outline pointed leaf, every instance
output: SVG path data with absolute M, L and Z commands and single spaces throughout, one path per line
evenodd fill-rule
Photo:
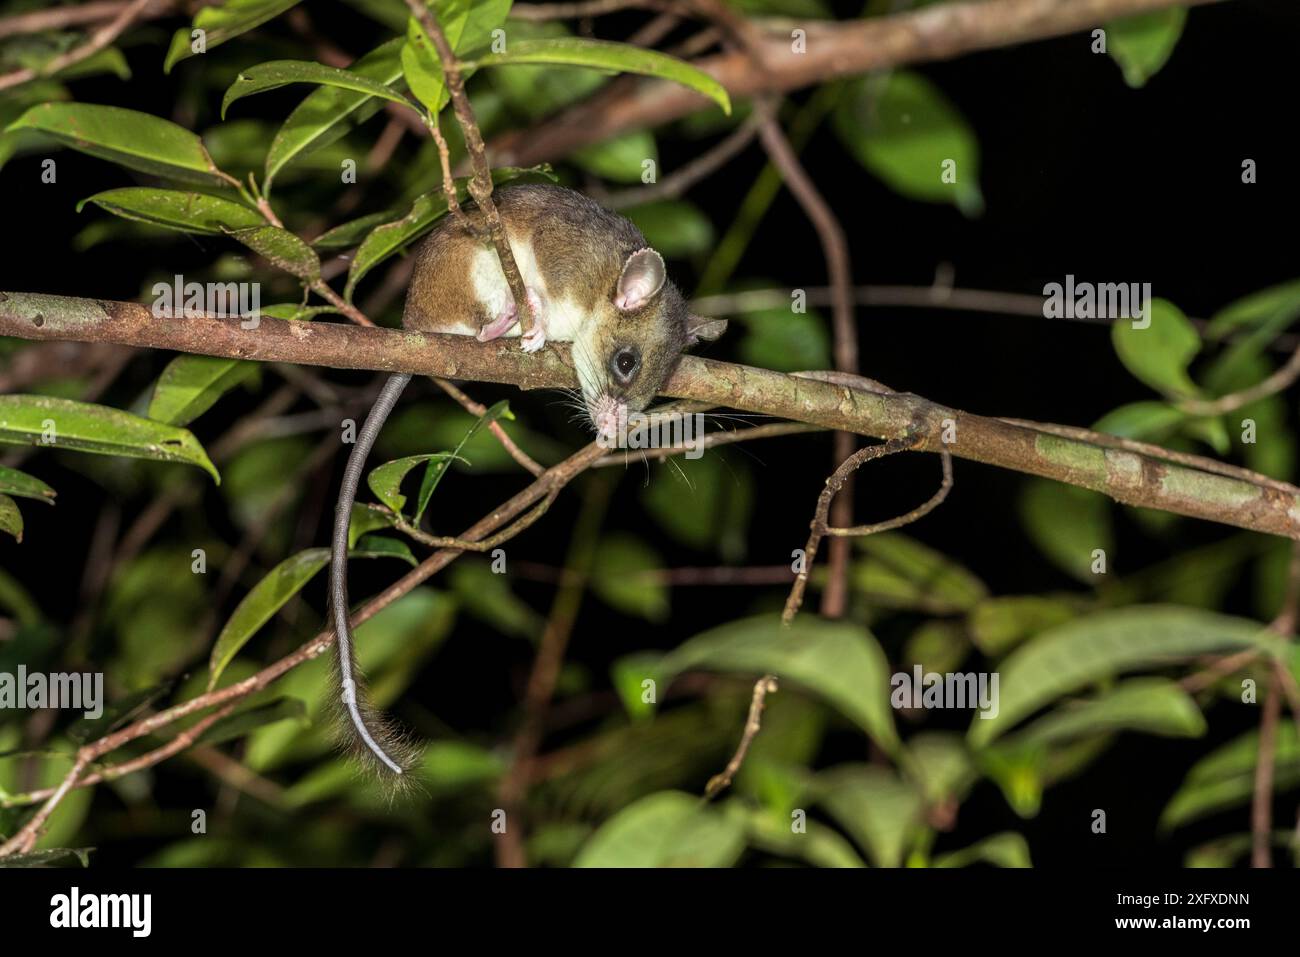
M 191 28 L 181 28 L 174 34 L 164 62 L 164 72 L 169 74 L 174 64 L 196 54 L 192 46 L 192 30 L 202 30 L 204 35 L 204 52 L 208 52 L 217 46 L 272 19 L 296 5 L 299 0 L 225 0 L 223 4 L 201 8 L 194 17 Z
M 0 442 L 27 444 L 95 453 L 185 463 L 203 468 L 219 483 L 220 477 L 201 445 L 189 431 L 103 406 L 44 396 L 10 395 L 0 397 Z
M 82 200 L 76 207 L 79 213 L 87 203 L 93 203 L 122 218 L 189 233 L 220 235 L 227 231 L 255 227 L 266 222 L 259 212 L 239 202 L 208 194 L 176 190 L 128 187 L 101 192 Z
M 8 131 L 27 130 L 44 134 L 69 147 L 141 172 L 165 178 L 211 185 L 234 185 L 234 181 L 216 167 L 199 137 L 180 126 L 150 114 L 105 105 L 53 102 L 34 106 L 8 126 Z
M 309 83 L 362 93 L 378 97 L 410 107 L 411 103 L 405 96 L 378 80 L 343 69 L 332 67 L 309 61 L 287 60 L 274 60 L 241 70 L 224 95 L 221 111 L 223 120 L 230 104 L 247 96 L 296 83 Z
M 23 537 L 23 520 L 17 505 L 8 495 L 0 494 L 0 531 L 13 536 L 20 544 Z
M 6 494 L 18 497 L 29 498 L 52 504 L 57 493 L 49 486 L 39 479 L 15 469 L 0 466 L 0 493 Z
M 744 830 L 736 820 L 701 802 L 698 797 L 677 791 L 667 791 L 650 795 L 637 801 L 613 816 L 586 842 L 573 863 L 574 867 L 730 867 L 744 848 Z
M 251 362 L 198 355 L 181 355 L 172 360 L 160 375 L 151 398 L 148 412 L 149 418 L 179 426 L 186 425 L 207 410 L 224 394 L 257 373 L 257 365 Z
M 310 283 L 320 279 L 320 261 L 315 251 L 299 237 L 284 229 L 269 225 L 231 231 L 230 235 L 256 252 L 277 267 Z
M 385 463 L 372 470 L 367 477 L 367 483 L 373 492 L 381 501 L 395 512 L 400 513 L 406 502 L 406 497 L 398 491 L 404 478 L 416 466 L 426 462 L 441 461 L 448 461 L 455 457 L 453 453 L 428 453 L 406 457 Z

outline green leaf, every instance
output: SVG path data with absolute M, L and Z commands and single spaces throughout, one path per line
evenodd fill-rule
M 992 597 L 982 602 L 971 611 L 967 623 L 972 640 L 987 656 L 1000 656 L 1030 637 L 1046 629 L 1069 621 L 1080 612 L 1080 603 L 1074 600 L 1049 596 L 1028 595 Z
M 89 868 L 89 857 L 94 848 L 86 847 L 82 848 L 57 848 L 38 850 L 24 854 L 12 855 L 0 859 L 0 868 L 45 868 L 70 864 L 75 861 L 83 868 Z
M 164 63 L 164 72 L 169 73 L 175 64 L 196 54 L 193 49 L 192 30 L 202 30 L 204 34 L 204 52 L 209 52 L 217 46 L 272 19 L 296 5 L 299 0 L 226 0 L 221 5 L 202 8 L 194 17 L 191 28 L 179 28 L 173 36 Z
M 257 373 L 257 365 L 251 362 L 198 355 L 180 355 L 171 361 L 159 377 L 149 404 L 148 418 L 178 426 L 186 425 L 206 411 L 224 394 Z
M 1064 741 L 1101 732 L 1127 730 L 1170 737 L 1200 737 L 1206 730 L 1205 719 L 1195 702 L 1177 683 L 1164 678 L 1152 677 L 1127 680 L 1091 699 L 1065 703 L 1016 734 L 1016 740 L 1054 745 Z
M 804 860 L 812 866 L 824 868 L 862 868 L 866 866 L 851 843 L 833 829 L 815 820 L 805 821 L 806 831 L 799 833 L 792 832 L 789 820 L 779 819 L 762 809 L 754 809 L 747 818 L 747 834 L 749 842 L 759 849 L 789 857 Z
M 1093 430 L 1125 438 L 1149 441 L 1159 441 L 1172 434 L 1187 417 L 1182 411 L 1167 403 L 1151 400 L 1128 403 L 1114 409 L 1092 425 Z
M 308 95 L 291 113 L 275 134 L 267 153 L 265 166 L 264 191 L 269 193 L 273 178 L 293 160 L 328 146 L 368 119 L 381 108 L 383 101 L 367 94 L 331 87 L 323 87 Z M 399 54 L 405 41 L 399 37 L 385 43 L 364 55 L 349 67 L 349 73 L 390 86 L 402 78 Z
M 369 214 L 339 225 L 325 232 L 310 244 L 317 249 L 345 249 L 354 247 L 361 243 L 372 229 L 378 226 L 392 221 L 398 215 L 396 210 L 385 210 Z
M 623 211 L 644 235 L 649 245 L 668 258 L 688 257 L 713 249 L 715 238 L 713 223 L 695 204 L 680 200 L 666 200 L 642 204 Z M 806 366 L 800 368 L 821 368 L 821 366 Z
M 432 497 L 451 461 L 455 460 L 468 463 L 462 456 L 462 452 L 467 444 L 482 429 L 502 418 L 513 420 L 514 416 L 509 407 L 508 401 L 503 400 L 496 403 L 485 411 L 466 432 L 448 458 L 434 460 L 430 459 L 421 483 L 415 516 L 415 522 L 419 522 L 423 516 Z
M 492 31 L 503 23 L 510 6 L 509 0 L 478 0 L 434 0 L 432 7 L 449 45 L 456 54 L 485 45 Z M 448 102 L 449 95 L 445 87 L 441 63 L 435 49 L 418 21 L 413 16 L 407 21 L 406 42 L 401 51 L 403 73 L 412 92 L 428 110 L 430 115 L 436 116 Z M 466 76 L 473 71 L 471 67 L 462 72 Z
M 28 498 L 53 504 L 57 493 L 49 486 L 39 479 L 12 468 L 0 466 L 0 493 L 6 494 L 18 497 Z
M 1219 394 L 1242 388 L 1242 378 L 1258 367 L 1258 360 L 1264 351 L 1300 314 L 1300 281 L 1291 281 L 1247 296 L 1223 308 L 1210 321 L 1205 335 L 1213 342 L 1235 334 L 1240 336 L 1206 368 L 1204 382 Z
M 892 771 L 873 766 L 843 765 L 818 774 L 816 784 L 819 802 L 868 855 L 873 864 L 882 867 L 899 867 L 921 824 L 924 805 L 920 791 Z
M 407 474 L 418 465 L 428 462 L 446 462 L 455 457 L 452 453 L 428 453 L 405 457 L 382 464 L 371 471 L 367 478 L 367 482 L 373 493 L 386 505 L 395 512 L 400 514 L 406 502 L 406 497 L 399 492 L 400 485 Z
M 544 64 L 585 67 L 622 73 L 630 73 L 653 76 L 681 84 L 714 100 L 729 114 L 732 107 L 726 89 L 710 75 L 682 60 L 651 50 L 620 43 L 567 37 L 546 39 L 519 40 L 509 43 L 505 52 L 485 54 L 469 61 L 471 66 L 493 66 L 507 64 Z
M 14 500 L 7 495 L 0 493 L 0 532 L 4 532 L 14 537 L 20 544 L 23 536 L 23 522 L 21 514 Z
M 615 534 L 601 539 L 594 556 L 591 582 L 593 589 L 600 598 L 616 610 L 655 622 L 666 620 L 669 612 L 669 597 L 667 584 L 650 577 L 649 573 L 664 567 L 660 556 L 640 539 L 630 535 Z
M 900 70 L 885 75 L 864 77 L 850 82 L 834 113 L 834 125 L 839 136 L 859 162 L 892 189 L 906 197 L 929 202 L 952 203 L 968 216 L 977 216 L 984 207 L 979 182 L 979 148 L 974 132 L 942 91 L 919 73 Z
M 610 670 L 611 682 L 629 716 L 635 720 L 643 720 L 651 717 L 655 710 L 655 701 L 644 698 L 648 689 L 644 682 L 650 681 L 657 685 L 660 680 L 660 665 L 663 656 L 654 652 L 644 652 L 622 657 L 613 662 Z
M 868 556 L 853 563 L 852 582 L 874 604 L 892 608 L 913 608 L 937 614 L 967 611 L 987 597 L 987 589 L 975 575 L 940 553 L 896 531 L 855 539 L 858 549 Z
M 264 225 L 257 227 L 229 231 L 230 235 L 266 259 L 276 267 L 298 277 L 308 283 L 314 282 L 320 278 L 320 261 L 315 251 L 298 236 L 280 227 Z
M 643 503 L 658 525 L 678 541 L 700 551 L 715 551 L 730 563 L 742 559 L 746 548 L 749 519 L 754 497 L 751 473 L 739 463 L 728 463 L 720 455 L 707 455 L 694 460 L 679 457 L 672 467 L 667 467 L 657 480 L 649 482 L 642 494 Z
M 116 107 L 83 103 L 56 103 L 40 104 L 29 109 L 6 129 L 11 131 L 28 130 L 47 135 L 63 145 L 135 170 L 164 178 L 209 185 L 236 185 L 232 179 L 216 167 L 199 137 L 181 126 L 148 114 Z
M 585 843 L 574 862 L 574 867 L 728 867 L 735 863 L 744 848 L 744 831 L 736 820 L 701 802 L 697 796 L 675 791 L 654 793 L 635 802 L 612 817 Z
M 358 541 L 355 549 L 350 552 L 350 557 L 357 558 L 396 558 L 405 562 L 413 567 L 417 566 L 418 562 L 405 542 L 385 536 L 373 535 L 368 535 L 363 537 Z
M 431 742 L 426 750 L 423 762 L 418 772 L 421 780 L 432 788 L 435 793 L 450 793 L 489 784 L 498 779 L 507 767 L 502 755 L 463 741 L 443 740 Z
M 1113 345 L 1119 358 L 1131 374 L 1148 386 L 1164 394 L 1179 397 L 1196 397 L 1201 391 L 1187 374 L 1188 367 L 1201 349 L 1200 336 L 1195 327 L 1173 303 L 1158 298 L 1149 303 L 1150 321 L 1146 327 L 1136 329 L 1131 321 L 1116 321 L 1111 327 Z
M 107 407 L 51 397 L 23 395 L 0 396 L 0 442 L 27 444 L 101 454 L 186 463 L 204 468 L 219 485 L 220 476 L 196 438 L 187 430 L 156 422 Z
M 963 738 L 956 732 L 932 732 L 915 734 L 908 740 L 904 754 L 904 765 L 921 788 L 928 804 L 935 804 L 951 800 L 962 801 L 978 777 L 975 767 Z
M 576 164 L 596 176 L 619 183 L 640 183 L 645 169 L 644 162 L 649 159 L 657 168 L 658 154 L 654 135 L 647 131 L 641 130 L 623 134 L 576 150 L 571 157 Z M 670 254 L 651 243 L 657 249 L 666 256 Z
M 1163 832 L 1230 808 L 1243 806 L 1252 800 L 1255 789 L 1256 764 L 1259 760 L 1260 746 L 1258 729 L 1254 729 L 1218 748 L 1196 763 L 1188 773 L 1182 785 L 1163 810 L 1159 825 Z M 1273 792 L 1279 794 L 1300 785 L 1300 747 L 1293 723 L 1284 721 L 1278 724 L 1274 750 L 1274 769 Z
M 512 590 L 507 576 L 493 572 L 491 563 L 464 556 L 450 567 L 451 587 L 462 609 L 507 635 L 522 638 L 533 638 L 540 634 L 545 621 L 528 603 L 520 599 Z
M 1024 837 L 1017 832 L 1002 832 L 983 839 L 964 849 L 936 856 L 933 862 L 934 867 L 965 867 L 975 863 L 986 863 L 1001 867 L 1014 868 L 1031 868 L 1032 864 L 1029 847 Z
M 240 738 L 264 726 L 286 720 L 296 721 L 300 727 L 308 726 L 307 707 L 301 699 L 285 696 L 279 696 L 270 701 L 240 710 L 214 723 L 199 736 L 196 743 L 212 746 Z
M 379 529 L 386 529 L 392 527 L 395 520 L 394 516 L 379 507 L 366 503 L 360 503 L 354 502 L 350 518 L 348 537 L 348 548 L 353 548 L 358 540 L 367 533 Z
M 82 200 L 76 205 L 79 213 L 87 203 L 93 203 L 122 218 L 189 233 L 219 235 L 232 230 L 255 227 L 265 222 L 261 214 L 241 203 L 209 194 L 186 191 L 137 187 L 127 187 L 101 192 Z
M 690 670 L 720 671 L 758 676 L 768 673 L 807 688 L 838 709 L 874 739 L 885 751 L 893 752 L 899 743 L 889 704 L 890 665 L 875 638 L 862 626 L 841 622 L 832 622 L 805 616 L 784 627 L 778 617 L 764 615 L 736 621 L 695 635 L 663 659 L 661 675 L 665 684 L 677 675 Z
M 411 107 L 411 102 L 404 96 L 381 81 L 343 69 L 332 67 L 309 61 L 287 60 L 276 60 L 259 64 L 241 71 L 224 95 L 221 110 L 223 120 L 230 104 L 247 96 L 296 83 L 309 83 L 362 93 Z
M 1140 88 L 1162 68 L 1172 53 L 1181 35 L 1186 18 L 1186 10 L 1180 6 L 1139 14 L 1105 24 L 1107 50 L 1122 70 L 1125 81 L 1130 87 Z
M 974 746 L 985 745 L 1030 714 L 1061 695 L 1135 669 L 1162 667 L 1195 655 L 1234 650 L 1271 647 L 1266 627 L 1252 621 L 1181 607 L 1152 605 L 1132 607 L 1096 613 L 1048 630 L 1013 652 L 1000 666 L 1000 711 L 993 717 L 975 717 L 967 737 Z
M 298 553 L 281 562 L 256 584 L 239 604 L 219 634 L 210 656 L 208 689 L 215 687 L 223 671 L 238 652 L 261 628 L 330 561 L 329 548 L 311 548 Z
M 1114 541 L 1110 501 L 1101 493 L 1045 479 L 1031 479 L 1025 485 L 1019 503 L 1021 520 L 1031 540 L 1057 566 L 1082 582 L 1094 584 L 1100 580 L 1092 571 L 1095 549 L 1104 549 L 1108 570 L 1113 557 Z

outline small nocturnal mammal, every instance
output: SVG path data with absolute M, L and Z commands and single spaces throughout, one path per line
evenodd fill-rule
M 520 344 L 526 352 L 538 351 L 548 340 L 569 342 L 588 417 L 601 439 L 615 439 L 630 413 L 643 411 L 672 372 L 682 350 L 702 339 L 717 339 L 727 322 L 691 316 L 681 292 L 667 279 L 664 261 L 632 223 L 577 192 L 553 185 L 512 185 L 493 192 L 493 198 L 526 289 L 535 323 Z M 453 216 L 446 216 L 416 250 L 402 325 L 418 331 L 474 335 L 481 341 L 520 334 L 517 311 L 494 247 L 467 232 Z M 331 608 L 336 630 L 342 730 L 360 759 L 380 772 L 402 775 L 415 755 L 408 741 L 367 705 L 355 663 L 346 578 L 347 539 L 353 500 L 372 444 L 411 376 L 404 373 L 390 376 L 359 433 L 346 467 L 335 512 L 330 573 Z M 484 219 L 473 203 L 463 209 L 485 236 Z

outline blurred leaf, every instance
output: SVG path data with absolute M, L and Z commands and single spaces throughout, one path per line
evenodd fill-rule
M 221 631 L 210 654 L 208 690 L 214 688 L 223 670 L 246 643 L 264 625 L 330 561 L 329 548 L 311 548 L 298 553 L 284 560 L 255 585 L 238 605 Z
M 132 692 L 106 708 L 98 718 L 81 717 L 69 726 L 67 733 L 70 740 L 80 746 L 94 742 L 131 722 L 148 708 L 170 693 L 174 687 L 174 681 L 166 681 Z
M 8 130 L 30 130 L 49 136 L 62 145 L 140 172 L 165 178 L 208 185 L 233 185 L 217 168 L 197 135 L 169 121 L 144 113 L 116 107 L 83 103 L 44 103 L 31 108 L 9 125 Z
M 187 191 L 134 187 L 128 187 L 101 192 L 80 201 L 76 207 L 79 213 L 87 203 L 94 203 L 107 211 L 123 218 L 169 229 L 190 233 L 220 235 L 227 231 L 255 227 L 265 221 L 259 212 L 241 203 L 213 195 Z
M 965 742 L 959 733 L 927 731 L 914 735 L 907 741 L 904 753 L 904 765 L 921 788 L 927 803 L 934 804 L 951 800 L 962 801 L 978 776 Z
M 815 867 L 828 868 L 861 868 L 866 866 L 851 843 L 831 828 L 815 820 L 805 821 L 806 832 L 800 833 L 792 831 L 790 823 L 764 811 L 755 809 L 746 819 L 748 840 L 752 845 L 769 852 L 803 860 Z
M 1105 415 L 1092 426 L 1093 430 L 1121 437 L 1149 441 L 1160 441 L 1173 432 L 1187 416 L 1168 403 L 1152 400 L 1147 400 L 1128 404 L 1118 407 Z
M 1250 802 L 1255 792 L 1256 764 L 1259 758 L 1260 744 L 1258 729 L 1254 729 L 1216 749 L 1193 765 L 1179 789 L 1163 810 L 1160 820 L 1160 830 L 1166 831 L 1230 808 L 1242 806 Z M 1274 753 L 1273 794 L 1280 794 L 1300 785 L 1300 747 L 1293 723 L 1284 721 L 1277 726 Z
M 744 849 L 744 832 L 737 822 L 691 795 L 681 792 L 669 791 L 652 794 L 637 801 L 607 820 L 584 845 L 574 862 L 574 867 L 731 867 Z
M 842 765 L 817 775 L 819 802 L 868 854 L 873 865 L 883 867 L 900 867 L 918 828 L 922 825 L 923 801 L 916 788 L 891 771 L 876 766 Z
M 40 609 L 31 595 L 6 569 L 0 568 L 0 608 L 12 614 L 20 626 L 32 626 L 38 623 L 42 617 Z M 10 642 L 16 642 L 15 638 Z
M 1241 336 L 1228 345 L 1225 351 L 1210 364 L 1206 371 L 1205 380 L 1208 386 L 1218 392 L 1228 392 L 1255 363 L 1253 362 L 1300 314 L 1300 280 L 1295 280 L 1251 294 L 1221 309 L 1211 320 L 1205 336 L 1212 341 L 1221 341 L 1231 335 Z
M 934 620 L 925 622 L 912 632 L 903 648 L 902 659 L 904 670 L 912 664 L 920 664 L 925 672 L 947 673 L 955 671 L 970 651 L 971 646 L 963 626 L 953 621 Z
M 487 77 L 513 110 L 532 120 L 539 120 L 587 97 L 607 82 L 605 76 L 590 70 L 571 67 L 537 66 L 501 66 L 493 69 Z M 510 42 L 528 39 L 566 37 L 571 34 L 563 24 L 555 21 L 543 22 L 512 20 L 509 26 Z
M 1064 703 L 1016 734 L 1016 739 L 1051 745 L 1069 739 L 1101 732 L 1127 730 L 1170 737 L 1199 737 L 1205 733 L 1206 722 L 1196 703 L 1177 683 L 1164 678 L 1152 677 L 1126 680 L 1090 699 Z
M 665 657 L 660 670 L 665 687 L 676 675 L 693 670 L 736 672 L 757 676 L 768 673 L 802 686 L 823 698 L 870 735 L 885 751 L 893 752 L 899 744 L 889 704 L 890 665 L 875 638 L 863 627 L 845 622 L 832 622 L 806 616 L 797 618 L 786 628 L 777 616 L 764 615 L 732 622 L 694 636 Z
M 701 551 L 716 551 L 727 561 L 737 561 L 745 554 L 747 529 L 753 502 L 752 480 L 749 471 L 725 462 L 720 455 L 707 455 L 695 460 L 679 458 L 659 471 L 656 481 L 651 481 L 642 494 L 642 503 L 660 527 L 679 542 Z
M 644 697 L 647 689 L 644 682 L 651 681 L 656 689 L 660 682 L 660 666 L 663 656 L 653 652 L 644 652 L 618 658 L 611 666 L 611 682 L 629 716 L 635 720 L 647 719 L 655 713 L 656 704 L 654 700 L 647 701 Z
M 855 545 L 866 557 L 853 562 L 851 581 L 871 603 L 890 608 L 912 608 L 936 614 L 968 611 L 987 597 L 987 590 L 981 581 L 965 568 L 938 552 L 898 532 L 888 532 L 855 539 Z
M 205 412 L 224 394 L 258 373 L 258 366 L 252 362 L 197 355 L 179 355 L 170 362 L 159 377 L 150 400 L 148 418 L 178 426 L 184 426 Z
M 645 236 L 648 244 L 667 258 L 681 258 L 709 251 L 713 248 L 715 237 L 713 225 L 706 215 L 694 204 L 681 200 L 662 200 L 635 206 L 623 211 Z
M 1162 68 L 1172 53 L 1181 35 L 1186 17 L 1186 10 L 1180 6 L 1139 14 L 1110 22 L 1105 25 L 1107 50 L 1121 68 L 1126 83 L 1132 88 L 1140 88 Z
M 1030 539 L 1056 566 L 1084 583 L 1094 584 L 1103 579 L 1092 571 L 1095 549 L 1105 550 L 1106 571 L 1111 571 L 1114 558 L 1114 542 L 1110 501 L 1101 493 L 1045 479 L 1034 478 L 1026 482 L 1019 502 L 1021 520 Z
M 968 736 L 973 746 L 985 745 L 1043 705 L 1064 694 L 1130 670 L 1165 666 L 1196 655 L 1255 647 L 1270 647 L 1265 627 L 1253 621 L 1184 608 L 1153 605 L 1098 612 L 1048 630 L 1012 652 L 1000 666 L 1000 711 L 993 718 L 975 717 Z
M 218 6 L 203 7 L 195 14 L 191 28 L 179 28 L 173 36 L 163 66 L 164 72 L 168 74 L 176 63 L 193 56 L 191 30 L 201 30 L 204 34 L 204 52 L 209 52 L 217 46 L 272 19 L 296 5 L 299 0 L 227 0 Z
M 427 748 L 421 768 L 417 773 L 422 781 L 439 793 L 445 793 L 488 784 L 498 779 L 507 767 L 501 756 L 476 745 L 461 741 L 446 740 L 432 742 Z
M 797 313 L 788 308 L 773 308 L 746 312 L 743 316 L 743 336 L 739 343 L 740 358 L 742 362 L 762 368 L 789 372 L 828 368 L 832 366 L 827 322 L 816 312 Z
M 329 87 L 323 87 L 312 92 L 293 110 L 275 134 L 266 155 L 264 191 L 269 194 L 272 181 L 284 167 L 294 160 L 326 147 L 372 116 L 382 107 L 383 101 L 367 94 Z M 399 55 L 405 40 L 397 37 L 368 52 L 348 67 L 350 73 L 388 85 L 394 84 L 403 77 Z
M 194 465 L 206 470 L 218 484 L 220 476 L 196 438 L 186 430 L 135 416 L 116 409 L 63 399 L 24 395 L 0 396 L 0 442 L 44 446 L 108 455 L 150 459 Z M 49 435 L 53 441 L 43 441 Z
M 1001 867 L 1014 868 L 1031 868 L 1032 864 L 1028 843 L 1021 834 L 1014 832 L 1003 832 L 988 837 L 964 849 L 936 856 L 933 862 L 934 867 L 965 867 L 975 863 L 986 863 Z
M 645 169 L 644 163 L 649 159 L 657 168 L 659 156 L 653 134 L 644 130 L 636 130 L 573 151 L 571 160 L 593 175 L 619 183 L 640 183 Z M 658 250 L 665 255 L 670 255 L 664 249 Z
M 893 190 L 909 198 L 931 202 L 953 203 L 967 216 L 978 216 L 984 207 L 979 184 L 979 147 L 973 130 L 940 89 L 919 73 L 899 69 L 886 75 L 875 75 L 851 80 L 834 113 L 834 125 L 839 136 L 858 161 Z
M 994 597 L 984 600 L 969 613 L 968 622 L 972 640 L 986 655 L 994 657 L 1002 655 L 1026 639 L 1046 629 L 1075 618 L 1081 609 L 1077 601 L 1049 596 L 1025 595 Z
M 1118 357 L 1131 374 L 1145 384 L 1163 394 L 1184 397 L 1200 396 L 1200 390 L 1187 374 L 1188 367 L 1201 349 L 1201 338 L 1196 328 L 1172 302 L 1158 298 L 1149 303 L 1149 326 L 1135 329 L 1132 321 L 1116 321 L 1111 326 L 1112 341 Z
M 507 575 L 493 573 L 490 563 L 465 556 L 454 563 L 449 570 L 451 587 L 462 607 L 471 614 L 507 635 L 520 638 L 530 638 L 539 635 L 545 620 L 513 592 Z
M 641 540 L 627 534 L 614 534 L 602 538 L 595 553 L 591 580 L 592 588 L 600 598 L 616 610 L 654 622 L 665 621 L 669 612 L 669 590 L 664 582 L 655 580 L 649 573 L 663 568 L 662 558 Z
M 296 698 L 282 696 L 262 704 L 240 710 L 216 722 L 204 731 L 196 741 L 200 744 L 211 746 L 240 738 L 261 727 L 281 721 L 290 720 L 297 722 L 299 726 L 307 725 L 307 708 L 303 701 Z
M 544 64 L 578 66 L 623 73 L 649 75 L 681 84 L 714 100 L 729 114 L 731 107 L 726 89 L 711 76 L 693 65 L 663 53 L 626 44 L 572 37 L 511 41 L 504 52 L 483 54 L 469 61 L 470 66 L 496 66 L 506 64 Z
M 315 251 L 295 234 L 276 226 L 264 225 L 257 227 L 231 230 L 229 234 L 277 267 L 309 283 L 320 279 L 320 261 Z
M 22 542 L 23 532 L 23 520 L 17 505 L 8 495 L 0 494 L 0 530 L 14 537 L 18 542 Z
M 57 493 L 49 486 L 38 478 L 8 467 L 0 466 L 0 493 L 31 499 L 53 504 Z
M 407 98 L 384 83 L 361 74 L 309 61 L 289 60 L 274 60 L 241 70 L 224 95 L 220 113 L 224 120 L 229 105 L 247 96 L 296 83 L 308 83 L 357 92 L 379 97 L 410 108 L 411 104 Z

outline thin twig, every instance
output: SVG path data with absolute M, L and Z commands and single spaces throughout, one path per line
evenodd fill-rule
M 535 476 L 540 476 L 546 468 L 538 463 L 524 452 L 505 431 L 498 421 L 489 424 L 489 429 L 515 461 Z M 487 409 L 450 382 L 436 377 L 433 381 L 445 392 L 473 415 L 480 417 L 486 414 Z
M 756 117 L 751 116 L 725 138 L 669 176 L 656 184 L 594 195 L 606 206 L 613 210 L 660 200 L 678 198 L 699 181 L 713 174 L 743 150 L 753 139 L 757 133 L 759 124 Z
M 735 752 L 722 772 L 712 777 L 707 783 L 704 798 L 709 801 L 730 785 L 741 767 L 752 742 L 761 729 L 761 717 L 767 695 L 778 690 L 777 676 L 768 674 L 759 678 L 754 687 L 750 706 L 741 739 Z
M 154 0 L 134 0 L 124 7 L 113 20 L 93 33 L 86 42 L 52 59 L 39 68 L 22 68 L 0 77 L 0 92 L 44 76 L 51 76 L 87 59 L 107 47 L 143 13 L 144 8 Z

